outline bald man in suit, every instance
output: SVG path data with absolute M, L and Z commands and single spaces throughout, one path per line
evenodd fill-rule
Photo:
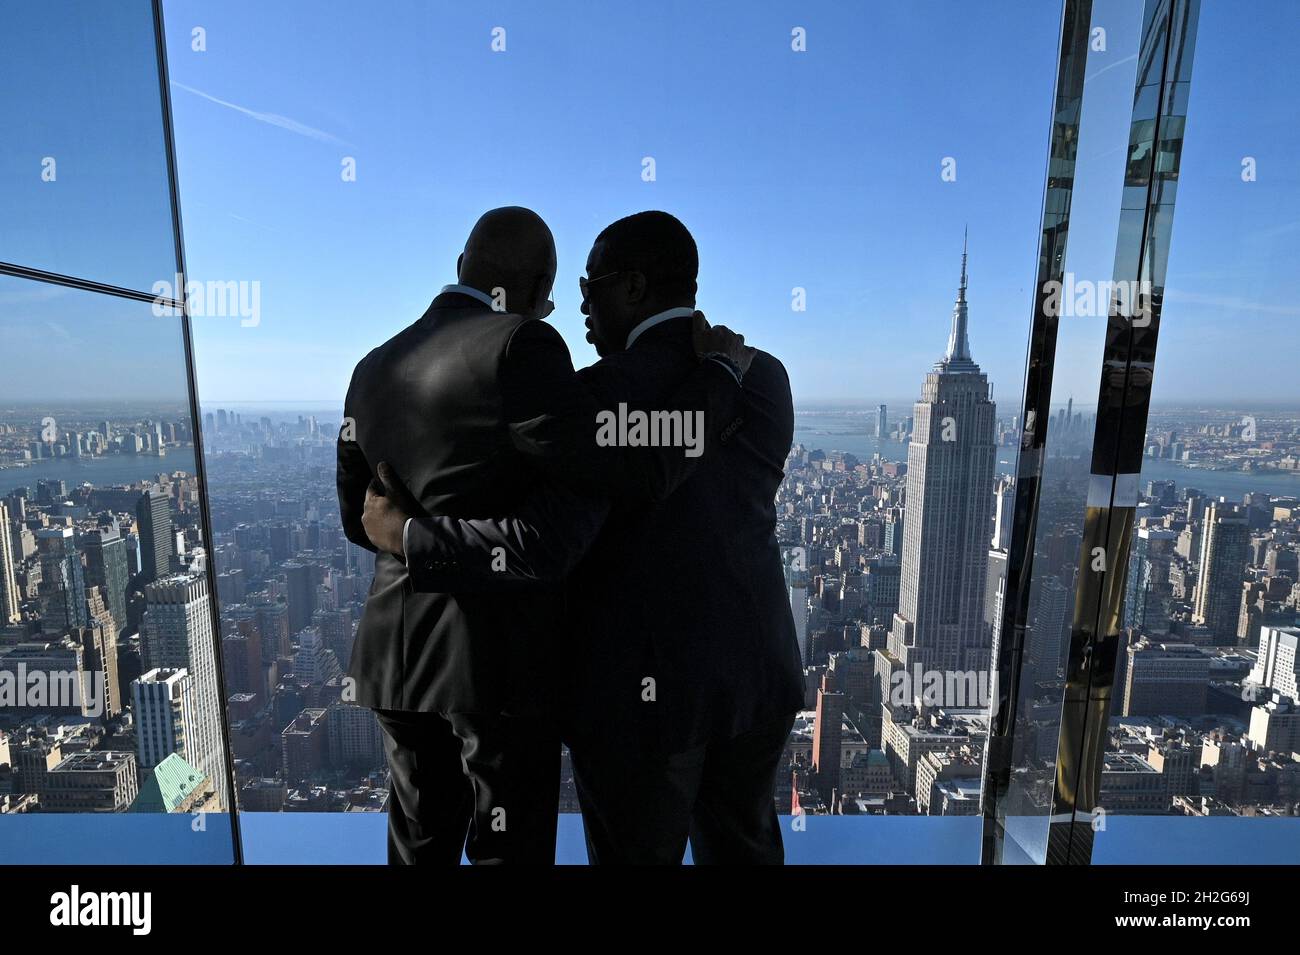
M 457 262 L 457 283 L 444 287 L 420 319 L 368 354 L 353 371 L 337 453 L 338 495 L 343 526 L 350 541 L 376 551 L 362 523 L 365 494 L 383 460 L 397 471 L 425 512 L 481 518 L 515 506 L 548 473 L 613 497 L 650 500 L 667 496 L 696 463 L 675 449 L 604 449 L 595 444 L 595 415 L 614 394 L 597 396 L 576 376 L 566 345 L 546 318 L 557 265 L 550 228 L 532 210 L 510 207 L 489 211 L 476 223 Z M 524 589 L 506 599 L 494 595 L 415 591 L 406 561 L 392 551 L 380 551 L 349 668 L 359 703 L 376 710 L 390 767 L 389 862 L 458 864 L 463 851 L 472 863 L 553 863 L 560 754 L 555 710 L 562 594 L 557 586 Z M 679 393 L 683 409 L 705 413 L 718 431 L 733 417 L 739 393 L 735 364 L 723 354 L 698 363 Z

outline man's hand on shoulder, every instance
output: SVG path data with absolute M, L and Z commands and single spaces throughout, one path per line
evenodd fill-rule
M 397 477 L 387 463 L 381 462 L 378 466 L 378 478 L 370 482 L 366 492 L 362 517 L 362 523 L 368 538 L 378 550 L 389 552 L 399 557 L 405 558 L 404 533 L 407 520 L 423 516 L 423 510 L 409 490 Z
M 720 358 L 734 366 L 740 378 L 747 373 L 756 353 L 756 349 L 746 345 L 743 336 L 724 326 L 711 326 L 702 312 L 696 311 L 693 317 L 693 339 L 696 352 L 701 358 Z

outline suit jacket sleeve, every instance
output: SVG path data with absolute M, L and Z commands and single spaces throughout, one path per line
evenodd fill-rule
M 487 519 L 458 519 L 442 516 L 413 519 L 406 530 L 406 560 L 410 582 L 417 592 L 466 592 L 508 590 L 523 585 L 561 580 L 567 576 L 597 536 L 610 508 L 607 499 L 584 494 L 559 482 L 545 481 L 526 498 L 513 516 Z
M 346 537 L 353 543 L 373 552 L 377 550 L 367 537 L 361 520 L 366 489 L 374 476 L 368 463 L 356 439 L 354 418 L 350 415 L 351 387 L 344 408 L 344 416 L 336 446 L 336 481 L 341 520 Z
M 688 456 L 682 447 L 634 447 L 600 446 L 597 441 L 599 411 L 617 411 L 619 403 L 634 403 L 625 381 L 598 365 L 587 374 L 576 374 L 566 345 L 557 331 L 545 322 L 529 321 L 519 325 L 506 350 L 502 377 L 506 411 L 513 443 L 549 475 L 598 494 L 627 499 L 659 501 L 666 499 L 736 424 L 742 400 L 741 387 L 728 370 L 713 361 L 700 362 L 658 411 L 704 412 L 705 431 L 701 455 Z

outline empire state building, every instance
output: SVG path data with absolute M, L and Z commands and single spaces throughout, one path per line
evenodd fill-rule
M 913 405 L 914 430 L 909 447 L 899 605 L 889 637 L 889 651 L 911 672 L 916 665 L 927 671 L 979 671 L 988 668 L 990 640 L 983 623 L 983 602 L 996 460 L 995 411 L 987 378 L 971 357 L 968 339 L 966 248 L 964 241 L 961 274 L 946 354 L 925 377 L 920 400 Z

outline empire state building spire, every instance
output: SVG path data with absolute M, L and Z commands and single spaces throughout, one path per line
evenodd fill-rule
M 964 231 L 961 274 L 958 291 L 952 314 L 952 323 L 945 358 L 935 368 L 953 372 L 978 372 L 978 367 L 971 358 L 968 336 L 968 306 L 966 298 L 967 284 L 967 236 Z
M 967 275 L 965 249 L 947 353 L 925 376 L 919 400 L 913 405 L 913 429 L 909 445 L 898 607 L 893 617 L 887 648 L 906 670 L 976 672 L 987 665 L 992 635 L 985 622 L 984 605 L 997 452 L 996 413 L 987 378 L 970 356 L 967 334 Z

